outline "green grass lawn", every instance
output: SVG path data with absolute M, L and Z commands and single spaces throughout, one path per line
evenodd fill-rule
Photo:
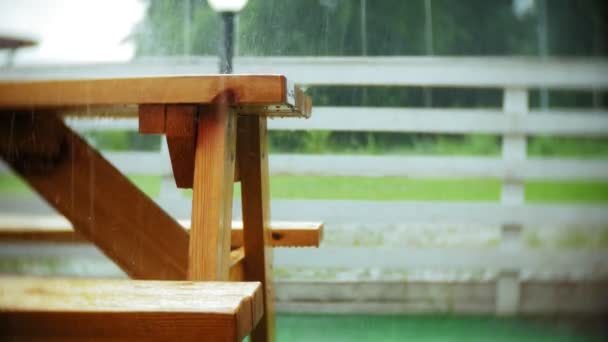
M 464 341 L 468 342 L 487 341 L 602 341 L 601 337 L 575 330 L 572 324 L 556 323 L 544 323 L 528 321 L 519 318 L 513 319 L 486 317 L 447 316 L 425 315 L 420 316 L 398 315 L 385 316 L 355 315 L 320 315 L 278 314 L 277 319 L 277 340 L 294 342 L 301 341 L 331 342 L 346 341 L 408 341 L 431 342 Z
M 444 200 L 493 201 L 499 199 L 500 182 L 496 180 L 446 180 L 412 179 L 397 177 L 368 178 L 364 177 L 317 177 L 295 176 L 279 176 L 271 178 L 271 194 L 273 198 L 332 199 L 371 200 Z
M 297 176 L 276 176 L 271 178 L 271 197 L 275 199 L 363 200 L 391 201 L 396 200 L 431 201 L 500 201 L 500 180 L 486 179 L 412 179 L 398 177 L 382 177 L 378 178 L 358 177 L 319 177 Z M 527 202 L 570 203 L 608 203 L 608 182 L 569 182 L 533 181 L 526 183 L 526 198 Z M 238 183 L 234 196 L 239 195 Z M 190 191 L 186 191 L 186 195 L 190 195 Z
M 380 200 L 459 201 L 498 201 L 500 197 L 500 181 L 491 179 L 456 180 L 438 179 L 411 179 L 399 177 L 384 177 L 378 178 L 356 177 L 319 177 L 297 176 L 276 176 L 271 178 L 271 197 L 277 199 Z M 569 202 L 602 203 L 608 202 L 608 182 L 568 182 L 534 181 L 526 183 L 526 199 L 530 202 Z M 14 176 L 2 175 L 0 179 L 0 194 L 28 195 L 29 191 L 26 184 Z M 160 187 L 160 178 L 155 176 L 130 175 L 130 179 L 152 198 L 158 196 Z M 238 196 L 239 190 L 237 185 L 236 193 Z
M 372 200 L 409 200 L 432 201 L 499 201 L 501 181 L 489 179 L 457 180 L 435 179 L 412 179 L 397 177 L 368 178 L 364 177 L 327 177 L 280 176 L 271 178 L 271 194 L 273 198 L 333 199 Z M 526 200 L 533 202 L 608 202 L 608 183 L 588 182 L 554 182 L 536 181 L 526 183 Z
M 497 179 L 411 179 L 400 177 L 384 177 L 378 178 L 352 177 L 271 176 L 271 197 L 276 199 L 376 200 L 381 201 L 406 200 L 429 201 L 499 201 L 501 182 Z M 437 135 L 432 139 L 419 136 L 414 140 L 390 133 L 367 135 L 371 140 L 363 144 L 353 144 L 352 138 L 333 141 L 328 131 L 272 131 L 270 142 L 276 152 L 313 153 L 386 154 L 461 155 L 500 156 L 500 140 L 497 136 L 472 134 L 464 136 L 452 135 Z M 526 185 L 526 201 L 534 202 L 608 203 L 608 182 L 580 182 L 528 181 Z M 528 152 L 530 156 L 603 159 L 608 158 L 608 138 L 536 136 L 528 139 Z M 122 150 L 144 146 L 149 150 L 157 150 L 160 143 L 159 137 L 142 136 L 134 132 L 118 132 L 106 131 L 85 133 L 86 137 L 99 148 L 107 150 Z M 0 194 L 25 195 L 30 193 L 26 185 L 14 176 L 0 175 Z M 156 176 L 129 175 L 130 179 L 152 198 L 158 196 L 160 189 L 160 178 Z M 238 182 L 235 192 L 239 196 Z M 190 191 L 184 191 L 185 195 L 190 195 Z
M 27 184 L 18 177 L 10 175 L 0 175 L 0 195 L 7 194 L 22 196 L 26 196 L 32 193 Z M 160 176 L 138 175 L 129 175 L 128 177 L 130 180 L 150 197 L 158 197 L 160 190 Z

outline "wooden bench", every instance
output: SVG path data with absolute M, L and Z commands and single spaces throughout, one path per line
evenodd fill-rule
M 263 315 L 263 293 L 259 282 L 213 282 L 100 280 L 15 277 L 0 277 L 0 340 L 38 340 L 42 341 L 63 340 L 108 340 L 151 341 L 155 340 L 176 341 L 240 341 L 251 332 Z
M 71 224 L 66 219 L 59 216 L 33 216 L 11 215 L 1 215 L 0 220 L 0 242 L 40 242 L 69 243 L 88 243 L 87 239 L 73 229 Z M 323 227 L 323 222 L 307 222 L 274 221 L 270 223 L 272 247 L 318 247 L 322 239 Z M 235 249 L 243 246 L 243 221 L 233 221 L 231 233 L 231 248 Z M 190 230 L 190 220 L 177 220 L 185 230 Z
M 9 243 L 23 242 L 34 243 L 90 243 L 87 239 L 72 228 L 70 222 L 59 216 L 37 216 L 3 215 L 0 219 L 0 242 Z M 322 239 L 323 223 L 319 222 L 305 222 L 273 221 L 270 226 L 271 234 L 270 242 L 272 247 L 318 247 Z M 244 257 L 243 242 L 243 221 L 233 221 L 231 233 L 231 260 L 229 277 L 230 281 L 239 281 L 245 279 L 242 261 Z M 190 230 L 190 220 L 177 220 L 185 230 Z

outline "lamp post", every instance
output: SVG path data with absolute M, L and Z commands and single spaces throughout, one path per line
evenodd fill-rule
M 223 34 L 220 42 L 219 55 L 220 59 L 219 63 L 220 69 L 220 73 L 225 74 L 231 74 L 233 69 L 232 63 L 234 52 L 234 47 L 235 15 L 246 5 L 248 0 L 208 0 L 210 7 L 221 16 L 223 23 Z

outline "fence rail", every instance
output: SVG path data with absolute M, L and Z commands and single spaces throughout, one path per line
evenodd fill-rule
M 276 73 L 286 75 L 301 85 L 406 86 L 461 87 L 486 88 L 525 88 L 584 89 L 591 90 L 608 88 L 608 62 L 604 59 L 574 58 L 550 58 L 542 60 L 534 58 L 494 57 L 237 57 L 234 61 L 234 69 L 236 73 Z M 205 73 L 212 74 L 217 72 L 217 57 L 195 57 L 181 58 L 143 58 L 127 64 L 109 63 L 105 64 L 58 67 L 38 66 L 28 66 L 4 70 L 0 79 L 78 78 L 83 77 L 108 78 L 130 76 L 150 76 L 166 74 L 188 74 Z
M 472 202 L 426 201 L 316 200 L 297 199 L 293 200 L 275 199 L 271 201 L 272 218 L 278 220 L 309 220 L 313 218 L 322 218 L 325 223 L 325 230 L 329 233 L 339 225 L 356 225 L 372 227 L 385 227 L 412 223 L 447 224 L 470 224 L 483 225 L 489 228 L 504 224 L 519 224 L 527 226 L 559 227 L 596 226 L 606 225 L 608 221 L 608 212 L 605 205 L 563 204 L 541 204 L 505 205 L 498 202 Z M 0 207 L 5 211 L 46 215 L 53 213 L 41 199 L 29 197 L 2 197 L 0 201 Z M 179 217 L 190 217 L 191 198 L 183 197 L 158 197 L 156 202 L 171 213 Z M 236 203 L 233 212 L 235 219 L 241 220 L 240 204 Z M 562 273 L 569 273 L 571 269 L 563 269 Z
M 409 108 L 347 107 L 320 107 L 315 109 L 315 115 L 308 120 L 303 121 L 291 120 L 272 120 L 269 125 L 270 129 L 301 130 L 362 131 L 371 132 L 405 132 L 430 133 L 469 134 L 473 133 L 490 134 L 526 134 L 531 135 L 540 134 L 566 136 L 605 136 L 608 129 L 608 112 L 599 110 L 557 111 L 531 111 L 528 116 L 516 117 L 506 116 L 503 111 L 496 109 Z
M 524 162 L 507 162 L 499 158 L 487 157 L 451 157 L 405 156 L 364 156 L 342 155 L 300 155 L 296 154 L 278 155 L 270 155 L 270 175 L 325 176 L 397 177 L 452 179 L 470 179 L 487 178 L 533 180 L 608 180 L 608 161 L 567 159 L 548 159 L 544 158 L 530 159 Z M 170 163 L 156 152 L 112 152 L 104 154 L 109 161 L 122 171 L 129 174 L 152 175 L 170 177 L 172 173 Z M 6 166 L 0 164 L 0 174 L 8 172 Z
M 343 131 L 427 133 L 468 134 L 476 133 L 483 134 L 521 134 L 534 135 L 539 134 L 563 136 L 605 136 L 608 129 L 608 111 L 583 109 L 569 110 L 531 111 L 529 116 L 517 117 L 507 117 L 500 109 L 462 109 L 440 108 L 396 108 L 362 107 L 321 107 L 314 108 L 315 115 L 306 120 L 290 119 L 271 119 L 268 124 L 270 130 L 320 130 Z M 71 126 L 79 130 L 95 131 L 104 130 L 137 130 L 136 110 L 129 113 L 134 118 L 105 118 L 101 117 L 90 119 L 86 118 L 68 119 Z
M 416 270 L 454 271 L 475 271 L 498 272 L 504 269 L 520 270 L 537 273 L 551 273 L 566 269 L 572 269 L 570 277 L 591 278 L 594 273 L 607 271 L 605 264 L 608 252 L 571 250 L 562 252 L 558 255 L 549 251 L 536 250 L 514 251 L 500 251 L 490 248 L 465 249 L 459 248 L 393 248 L 361 247 L 357 248 L 343 247 L 327 247 L 313 250 L 302 248 L 277 248 L 274 252 L 274 266 L 280 267 L 355 268 L 359 269 L 374 268 L 381 266 L 386 268 Z M 1 243 L 0 256 L 50 258 L 64 258 L 77 257 L 105 259 L 99 250 L 89 245 L 69 245 L 58 248 L 55 244 Z

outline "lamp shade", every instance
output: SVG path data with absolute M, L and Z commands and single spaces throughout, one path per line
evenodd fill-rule
M 214 11 L 219 12 L 239 12 L 247 4 L 247 0 L 208 0 L 209 5 Z

